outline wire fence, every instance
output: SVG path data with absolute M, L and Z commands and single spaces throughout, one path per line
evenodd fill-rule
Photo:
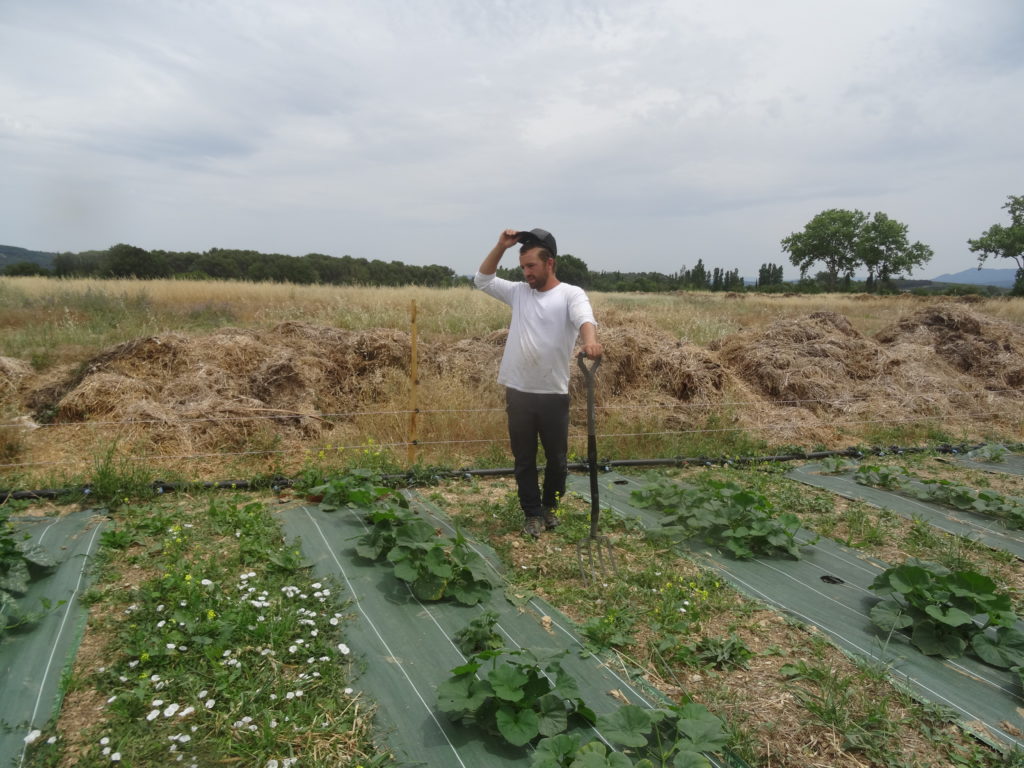
M 137 419 L 65 421 L 37 424 L 25 419 L 0 423 L 0 429 L 56 432 L 71 430 L 110 428 L 121 430 L 131 427 L 179 428 L 206 424 L 213 425 L 247 422 L 278 424 L 285 420 L 308 419 L 331 423 L 390 417 L 403 420 L 413 413 L 427 420 L 434 416 L 455 416 L 459 418 L 459 432 L 480 424 L 480 416 L 504 416 L 504 407 L 436 408 L 359 410 L 340 412 L 304 412 L 281 409 L 261 409 L 261 413 L 170 419 Z M 678 416 L 695 409 L 706 415 L 711 410 L 745 410 L 750 413 L 768 406 L 812 410 L 822 407 L 837 413 L 872 400 L 866 396 L 845 397 L 766 400 L 735 400 L 711 402 L 677 402 L 667 409 L 661 404 L 622 404 L 598 405 L 595 409 L 599 414 L 635 416 L 643 412 L 654 412 L 662 420 L 669 412 Z M 663 439 L 669 440 L 704 435 L 717 437 L 753 432 L 790 432 L 807 425 L 797 419 L 766 421 L 754 420 L 738 426 L 700 426 L 669 429 L 655 428 L 630 431 L 602 430 L 599 419 L 597 434 L 604 448 L 612 441 Z M 962 409 L 953 414 L 889 415 L 872 418 L 829 418 L 828 426 L 838 431 L 878 426 L 904 426 L 918 424 L 973 424 L 1008 417 L 1004 403 L 985 409 Z M 454 434 L 425 439 L 397 439 L 391 434 L 363 434 L 359 443 L 330 444 L 330 449 L 337 452 L 365 450 L 369 444 L 376 450 L 423 449 L 449 447 L 507 446 L 507 436 L 477 437 Z M 198 461 L 210 459 L 237 459 L 295 455 L 295 447 L 184 452 L 160 452 L 124 453 L 122 459 L 157 464 L 175 461 Z M 75 456 L 44 460 L 0 462 L 0 472 L 34 469 L 79 466 L 95 461 L 94 457 Z M 939 394 L 951 398 L 978 398 L 979 391 L 948 390 Z M 990 396 L 1011 396 L 1024 394 L 1024 389 L 980 390 Z M 575 423 L 570 429 L 570 441 L 586 439 L 585 427 Z M 904 410 L 916 400 L 927 406 L 936 392 L 903 402 Z M 572 409 L 577 414 L 586 408 L 575 402 Z M 1024 424 L 1023 407 L 1017 417 Z

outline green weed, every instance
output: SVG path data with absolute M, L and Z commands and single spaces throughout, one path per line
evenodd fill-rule
M 67 749 L 74 749 L 78 766 L 205 764 L 234 763 L 261 766 L 295 761 L 312 766 L 384 765 L 385 760 L 371 743 L 364 719 L 356 715 L 360 694 L 351 687 L 351 650 L 344 640 L 345 613 L 336 585 L 311 580 L 299 552 L 282 541 L 278 528 L 264 504 L 212 498 L 204 514 L 192 514 L 160 504 L 123 509 L 117 533 L 104 538 L 103 550 L 117 549 L 118 557 L 108 557 L 104 568 L 113 577 L 126 549 L 148 541 L 142 561 L 151 575 L 126 592 L 117 578 L 91 588 L 90 601 L 107 605 L 94 620 L 109 638 L 101 667 L 84 670 L 71 686 L 94 689 L 105 703 L 101 716 L 68 744 L 69 737 L 40 740 L 31 748 L 29 766 L 55 765 Z

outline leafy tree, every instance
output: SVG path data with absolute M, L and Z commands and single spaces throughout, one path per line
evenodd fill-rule
M 967 241 L 972 252 L 978 253 L 979 270 L 988 257 L 1011 258 L 1017 265 L 1016 281 L 1012 293 L 1016 295 L 1024 295 L 1024 196 L 1010 196 L 1002 207 L 1010 213 L 1011 223 L 1008 227 L 995 223 L 978 238 Z
M 876 278 L 883 284 L 888 282 L 891 278 L 905 274 L 908 278 L 913 268 L 928 262 L 934 254 L 931 248 L 919 242 L 909 243 L 907 237 L 907 225 L 897 221 L 880 212 L 876 212 L 871 219 L 864 222 L 857 239 L 857 254 L 859 261 L 868 271 L 867 286 L 869 290 L 876 285 Z
M 858 263 L 857 254 L 857 244 L 861 230 L 867 219 L 866 215 L 858 210 L 829 209 L 818 214 L 807 224 L 802 232 L 793 233 L 781 241 L 782 250 L 790 254 L 790 262 L 799 269 L 802 278 L 815 263 L 822 262 L 826 268 L 829 286 L 835 288 L 840 274 L 851 278 Z
M 105 255 L 101 257 L 100 264 L 101 273 L 108 276 L 117 277 L 133 277 L 143 279 L 165 277 L 170 274 L 170 268 L 166 259 L 150 253 L 142 248 L 122 243 L 113 246 L 106 251 Z
M 783 275 L 783 266 L 772 263 L 761 264 L 756 285 L 758 287 L 764 287 L 783 284 L 784 280 Z
M 25 261 L 21 261 L 7 265 L 4 269 L 3 274 L 7 276 L 46 276 L 50 274 L 49 270 L 33 262 Z
M 59 277 L 79 277 L 99 274 L 101 257 L 105 252 L 89 251 L 75 254 L 68 252 L 59 254 L 54 257 L 54 274 Z
M 584 261 L 570 254 L 564 254 L 557 257 L 556 262 L 556 274 L 559 280 L 574 285 L 587 289 L 591 287 L 591 279 L 589 269 Z
M 702 259 L 698 259 L 697 263 L 692 270 L 685 273 L 684 280 L 684 284 L 688 287 L 700 290 L 707 290 L 710 286 L 711 281 Z

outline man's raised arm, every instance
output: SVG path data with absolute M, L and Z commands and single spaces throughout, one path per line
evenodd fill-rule
M 518 234 L 517 230 L 507 229 L 502 232 L 497 243 L 488 255 L 484 259 L 479 268 L 479 273 L 485 275 L 492 275 L 496 272 L 499 262 L 507 249 L 518 243 Z

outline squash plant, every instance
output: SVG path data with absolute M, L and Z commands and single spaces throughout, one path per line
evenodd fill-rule
M 1017 499 L 991 490 L 976 490 L 960 482 L 941 479 L 935 480 L 918 478 L 904 469 L 882 466 L 862 466 L 853 478 L 861 484 L 886 488 L 924 501 L 928 501 L 958 509 L 1000 518 L 1013 528 L 1024 528 L 1024 503 Z M 918 484 L 910 485 L 912 479 L 917 480 Z
M 403 495 L 394 489 L 383 486 L 378 475 L 371 471 L 363 469 L 353 469 L 345 474 L 334 477 L 322 484 L 309 489 L 307 493 L 312 497 L 322 499 L 321 503 L 326 511 L 335 510 L 343 507 L 358 508 L 369 508 L 378 503 L 385 503 L 407 508 L 409 503 Z
M 854 481 L 860 484 L 894 490 L 902 489 L 910 479 L 910 474 L 905 468 L 888 465 L 878 465 L 862 464 L 854 474 Z
M 500 736 L 513 745 L 522 747 L 540 736 L 551 736 L 565 732 L 573 720 L 594 724 L 596 717 L 581 699 L 575 679 L 562 668 L 561 659 L 568 651 L 547 652 L 528 649 L 501 649 L 479 652 L 471 656 L 466 664 L 452 668 L 452 677 L 438 685 L 438 706 L 454 721 L 476 726 Z
M 464 628 L 455 633 L 453 640 L 462 653 L 467 657 L 483 651 L 501 649 L 504 644 L 502 638 L 494 629 L 499 617 L 495 611 L 485 611 L 483 614 L 469 622 Z
M 435 601 L 448 596 L 463 604 L 474 605 L 487 596 L 494 586 L 490 571 L 485 560 L 469 547 L 461 532 L 457 531 L 453 541 L 441 536 L 438 530 L 406 507 L 391 503 L 379 504 L 367 515 L 372 528 L 357 540 L 356 551 L 359 556 L 373 560 L 385 559 L 393 565 L 394 575 L 409 584 L 414 595 L 420 600 Z
M 44 550 L 37 546 L 28 546 L 15 540 L 5 522 L 0 530 L 0 638 L 6 632 L 31 623 L 36 620 L 37 616 L 25 609 L 18 600 L 28 591 L 29 582 L 52 571 L 56 564 Z
M 834 475 L 843 473 L 852 467 L 856 466 L 855 462 L 850 461 L 841 456 L 832 456 L 821 459 L 820 466 L 820 471 L 824 474 Z
M 563 734 L 543 739 L 538 743 L 531 768 L 662 768 L 710 768 L 711 763 L 702 753 L 719 751 L 727 745 L 728 737 L 721 720 L 700 704 L 690 703 L 681 706 L 647 709 L 632 705 L 623 705 L 611 714 L 597 717 L 597 729 L 608 742 L 625 748 L 629 752 L 609 751 L 601 741 L 593 740 L 584 742 L 584 737 L 578 734 Z
M 708 544 L 725 549 L 738 559 L 762 556 L 786 555 L 800 559 L 800 545 L 795 538 L 800 526 L 798 517 L 791 513 L 778 514 L 768 498 L 755 490 L 744 488 L 735 482 L 706 478 L 696 487 L 679 485 L 663 477 L 648 484 L 645 488 L 632 492 L 632 499 L 638 506 L 656 509 L 666 517 L 658 534 L 681 540 L 697 538 Z
M 953 571 L 941 565 L 912 558 L 901 565 L 887 569 L 875 579 L 870 588 L 885 597 L 870 610 L 871 621 L 885 632 L 907 631 L 913 645 L 926 654 L 955 659 L 970 650 L 985 663 L 1002 668 L 1024 667 L 1024 634 L 1016 629 L 1017 617 L 1012 609 L 1010 596 L 997 592 L 994 580 L 973 571 Z
M 954 508 L 997 517 L 1003 520 L 1012 528 L 1024 528 L 1024 505 L 1018 500 L 991 490 L 976 490 L 958 482 L 943 480 L 922 480 L 923 487 L 912 492 L 918 498 L 946 505 Z
M 967 452 L 965 456 L 973 461 L 995 463 L 1002 463 L 1010 450 L 1004 445 L 996 443 L 989 443 Z

